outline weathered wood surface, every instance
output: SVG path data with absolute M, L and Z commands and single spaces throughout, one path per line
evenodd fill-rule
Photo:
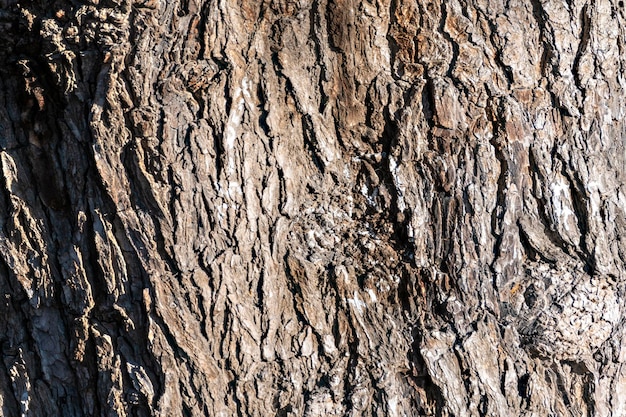
M 625 14 L 623 1 L 343 0 L 290 1 L 96 0 L 81 2 L 0 1 L 0 294 L 0 409 L 3 416 L 548 416 L 623 416 L 626 412 L 626 350 L 624 344 L 625 203 Z

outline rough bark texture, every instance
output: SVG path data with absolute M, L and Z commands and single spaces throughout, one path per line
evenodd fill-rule
M 625 204 L 625 18 L 623 1 L 349 0 L 286 1 L 110 0 L 40 2 L 0 0 L 0 292 L 0 409 L 3 416 L 548 416 L 626 415 L 626 350 L 624 346 Z

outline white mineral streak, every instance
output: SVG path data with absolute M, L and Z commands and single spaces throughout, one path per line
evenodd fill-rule
M 552 195 L 552 204 L 555 216 L 555 220 L 564 227 L 566 231 L 570 231 L 570 218 L 575 215 L 568 203 L 569 203 L 569 188 L 562 178 L 551 183 L 550 188 Z
M 367 304 L 359 298 L 357 291 L 354 291 L 354 293 L 353 298 L 348 298 L 346 301 L 353 307 L 357 310 L 359 314 L 363 315 L 363 309 L 367 307 Z
M 228 156 L 228 173 L 232 175 L 235 171 L 235 161 L 233 153 L 241 124 L 246 105 L 246 100 L 250 100 L 249 83 L 247 78 L 243 77 L 241 84 L 241 87 L 237 87 L 234 92 L 231 106 L 231 110 L 228 119 L 224 132 L 225 143 Z

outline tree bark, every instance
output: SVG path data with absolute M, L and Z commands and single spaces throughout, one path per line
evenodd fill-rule
M 3 416 L 623 416 L 626 411 L 626 351 L 624 347 L 626 232 L 624 87 L 626 21 L 623 1 L 345 0 L 284 1 L 106 0 L 45 2 L 0 0 L 0 161 L 1 165 L 0 222 L 0 409 Z

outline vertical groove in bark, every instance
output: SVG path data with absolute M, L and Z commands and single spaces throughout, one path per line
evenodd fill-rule
M 0 200 L 0 345 L 0 407 L 3 415 L 141 416 L 156 415 L 398 416 L 405 415 L 620 415 L 624 407 L 623 326 L 624 216 L 623 76 L 624 14 L 622 2 L 386 1 L 337 0 L 244 2 L 104 0 L 84 3 L 0 2 L 0 161 L 3 173 Z

